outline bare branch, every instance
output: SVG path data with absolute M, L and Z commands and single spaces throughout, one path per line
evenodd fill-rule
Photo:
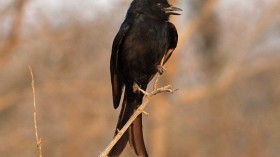
M 159 88 L 157 88 L 159 78 L 160 74 L 157 73 L 156 76 L 157 74 L 154 84 L 153 88 L 154 87 L 153 91 L 149 92 L 144 91 L 138 87 L 138 91 L 143 92 L 144 94 L 143 102 L 130 118 L 126 124 L 124 125 L 122 129 L 118 131 L 118 133 L 106 148 L 99 156 L 100 157 L 107 157 L 107 156 L 115 144 L 118 142 L 125 132 L 133 122 L 139 115 L 143 113 L 143 114 L 148 115 L 148 113 L 144 111 L 144 110 L 150 101 L 151 97 L 152 97 L 160 93 L 172 93 L 176 91 L 176 90 L 173 89 L 171 85 L 169 85 Z M 163 64 L 162 62 L 161 64 Z
M 39 153 L 39 157 L 42 157 L 42 141 L 38 134 L 37 121 L 37 112 L 36 99 L 35 84 L 33 72 L 31 66 L 29 66 L 29 69 L 32 80 L 31 84 L 32 88 L 33 96 L 33 103 L 34 111 L 33 115 L 34 119 L 34 126 L 36 138 L 37 148 Z
M 158 88 L 159 89 L 154 90 L 147 95 L 144 96 L 143 102 L 140 106 L 134 113 L 128 121 L 124 126 L 118 133 L 111 142 L 106 148 L 99 156 L 100 157 L 107 157 L 108 154 L 113 147 L 120 139 L 125 132 L 133 122 L 139 115 L 143 113 L 145 114 L 146 112 L 144 110 L 150 101 L 151 97 L 160 93 L 163 93 L 168 92 L 173 93 L 174 91 L 170 85 L 159 88 Z

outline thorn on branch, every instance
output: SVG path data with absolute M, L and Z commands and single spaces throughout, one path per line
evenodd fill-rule
M 145 111 L 142 111 L 142 112 L 144 115 L 149 116 L 149 113 Z

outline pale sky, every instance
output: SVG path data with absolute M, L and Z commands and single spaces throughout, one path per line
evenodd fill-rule
M 72 16 L 74 15 L 70 15 L 74 13 L 83 18 L 88 19 L 93 19 L 97 12 L 103 12 L 105 13 L 110 11 L 115 4 L 120 1 L 102 0 L 84 0 L 80 1 L 76 0 L 47 0 L 49 1 L 43 0 L 32 0 L 28 3 L 27 8 L 28 8 L 26 13 L 27 15 L 28 21 L 32 21 L 33 15 L 39 14 L 43 14 L 47 16 L 51 19 L 53 18 L 56 19 L 70 18 L 68 17 L 64 17 L 67 16 Z

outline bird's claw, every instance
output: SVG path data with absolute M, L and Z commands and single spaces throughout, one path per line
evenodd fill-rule
M 133 86 L 133 92 L 135 93 L 139 93 L 140 92 L 147 96 L 148 94 L 149 96 L 149 93 L 142 89 L 141 89 L 137 83 L 134 83 Z
M 161 75 L 165 72 L 167 71 L 162 65 L 158 65 L 157 68 L 159 74 Z
M 134 83 L 133 86 L 133 91 L 134 93 L 138 93 L 139 92 L 139 88 L 140 88 L 138 84 L 136 83 Z

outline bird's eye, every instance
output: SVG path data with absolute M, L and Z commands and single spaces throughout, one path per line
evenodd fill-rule
M 161 7 L 163 5 L 161 3 L 157 3 L 157 6 Z

